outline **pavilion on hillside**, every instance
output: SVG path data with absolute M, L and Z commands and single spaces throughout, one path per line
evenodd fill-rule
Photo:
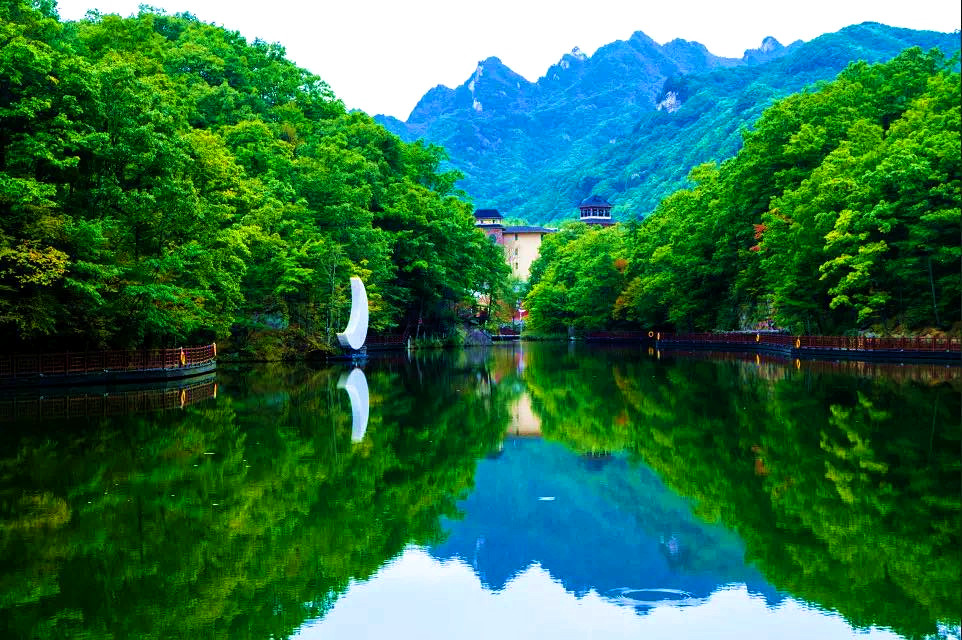
M 588 224 L 604 226 L 611 226 L 615 224 L 611 217 L 611 211 L 612 205 L 600 196 L 593 194 L 579 204 L 580 221 Z

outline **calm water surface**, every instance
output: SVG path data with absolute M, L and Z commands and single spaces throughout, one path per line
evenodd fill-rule
M 5 638 L 902 638 L 958 638 L 962 595 L 960 368 L 776 362 L 753 356 L 683 356 L 578 345 L 530 344 L 374 359 L 350 376 L 348 366 L 222 365 L 215 377 L 191 381 L 185 388 L 0 396 L 0 637 Z

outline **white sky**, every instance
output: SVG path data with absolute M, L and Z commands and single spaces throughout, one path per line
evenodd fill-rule
M 570 593 L 539 565 L 533 565 L 511 580 L 501 592 L 486 591 L 471 568 L 458 560 L 439 562 L 418 547 L 409 547 L 402 555 L 386 565 L 368 581 L 352 583 L 325 618 L 305 624 L 294 636 L 294 640 L 319 640 L 330 638 L 417 640 L 466 640 L 550 638 L 557 640 L 606 640 L 695 638 L 713 640 L 812 640 L 897 640 L 897 634 L 883 629 L 854 630 L 837 614 L 825 612 L 788 597 L 772 608 L 760 597 L 751 595 L 743 584 L 722 587 L 699 604 L 684 607 L 657 606 L 641 616 L 631 608 L 612 603 L 593 591 L 580 598 Z
M 872 21 L 894 26 L 950 32 L 959 30 L 962 11 L 957 0 L 815 0 L 786 2 L 779 0 L 483 0 L 468 3 L 457 0 L 318 0 L 310 3 L 291 0 L 151 0 L 147 3 L 173 13 L 188 11 L 199 18 L 240 32 L 250 40 L 256 38 L 284 45 L 291 60 L 323 78 L 348 107 L 361 109 L 371 114 L 384 113 L 405 119 L 425 92 L 440 83 L 454 88 L 467 80 L 480 60 L 496 55 L 510 68 L 534 82 L 575 45 L 589 55 L 602 45 L 627 38 L 639 29 L 661 44 L 676 38 L 702 42 L 713 54 L 739 58 L 745 49 L 757 47 L 765 36 L 772 35 L 785 45 L 797 39 L 808 40 L 851 24 Z M 62 20 L 80 19 L 89 8 L 125 16 L 134 14 L 143 0 L 57 0 Z

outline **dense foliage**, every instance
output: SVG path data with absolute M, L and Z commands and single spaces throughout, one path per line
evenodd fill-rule
M 506 217 L 555 226 L 578 215 L 574 206 L 594 192 L 611 200 L 615 219 L 629 220 L 649 214 L 666 195 L 688 186 L 687 173 L 698 164 L 730 158 L 742 146 L 741 131 L 749 127 L 772 102 L 816 82 L 830 80 L 853 61 L 883 62 L 912 46 L 953 52 L 959 48 L 958 34 L 902 29 L 874 23 L 864 23 L 783 47 L 771 37 L 739 59 L 714 57 L 700 43 L 677 40 L 660 45 L 638 31 L 627 40 L 605 45 L 588 58 L 579 52 L 568 53 L 536 82 L 527 81 L 494 58 L 483 61 L 467 81 L 458 88 L 437 87 L 427 93 L 405 122 L 381 117 L 380 121 L 406 139 L 421 138 L 445 146 L 454 167 L 466 174 L 462 186 L 480 206 L 498 208 Z
M 627 263 L 622 256 L 625 250 L 624 233 L 619 225 L 599 230 L 579 222 L 566 224 L 558 233 L 545 236 L 540 248 L 539 256 L 532 265 L 529 283 L 531 288 L 523 304 L 529 312 L 528 331 L 549 333 L 561 331 L 570 325 L 580 329 L 591 329 L 609 325 L 611 313 L 625 284 L 625 270 Z
M 719 165 L 705 164 L 692 171 L 693 189 L 681 190 L 664 199 L 652 215 L 623 229 L 558 233 L 532 267 L 531 289 L 526 302 L 534 326 L 542 330 L 571 325 L 599 329 L 615 326 L 672 327 L 682 330 L 747 328 L 769 322 L 797 333 L 834 333 L 857 329 L 896 331 L 933 327 L 949 330 L 960 321 L 959 276 L 962 192 L 962 153 L 960 149 L 960 74 L 939 53 L 910 49 L 886 64 L 853 63 L 835 80 L 781 100 L 765 111 L 735 157 Z M 577 302 L 584 297 L 594 300 L 597 307 L 587 308 Z
M 840 373 L 822 373 L 775 363 L 694 361 L 631 357 L 623 351 L 583 353 L 528 349 L 525 380 L 544 435 L 584 452 L 628 451 L 655 469 L 666 484 L 694 501 L 695 512 L 708 521 L 725 523 L 745 541 L 747 558 L 778 589 L 840 613 L 856 627 L 887 626 L 910 638 L 933 637 L 939 622 L 955 625 L 959 623 L 960 564 L 962 557 L 959 447 L 962 435 L 959 383 L 881 378 L 872 381 Z
M 145 9 L 134 18 L 94 14 L 79 22 L 60 23 L 51 0 L 18 0 L 0 5 L 0 334 L 8 344 L 78 348 L 103 346 L 160 345 L 225 336 L 232 328 L 242 338 L 263 328 L 286 329 L 308 343 L 323 346 L 346 317 L 348 275 L 360 275 L 366 281 L 374 329 L 402 326 L 411 321 L 442 322 L 457 302 L 498 285 L 507 272 L 502 256 L 474 229 L 471 209 L 452 188 L 458 174 L 438 171 L 444 155 L 438 147 L 404 143 L 362 113 L 348 113 L 319 78 L 290 63 L 279 45 L 246 41 L 236 33 L 202 23 L 188 15 L 171 16 Z

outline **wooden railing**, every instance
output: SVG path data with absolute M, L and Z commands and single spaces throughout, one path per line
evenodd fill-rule
M 794 346 L 795 337 L 786 334 L 736 333 L 706 333 L 672 334 L 660 332 L 656 332 L 655 340 L 670 342 L 687 342 L 717 344 L 743 344 L 747 345 L 756 344 L 762 344 L 784 346 Z
M 796 336 L 774 333 L 740 333 L 704 333 L 678 334 L 656 333 L 656 339 L 660 341 L 712 344 L 775 346 L 800 349 L 825 349 L 873 351 L 957 352 L 962 354 L 962 343 L 959 338 L 949 337 L 876 337 L 852 336 Z
M 365 340 L 365 344 L 370 347 L 391 346 L 402 346 L 406 344 L 407 340 L 407 336 L 404 334 L 369 334 Z
M 937 337 L 906 337 L 894 338 L 853 336 L 855 337 L 831 336 L 798 336 L 796 347 L 801 348 L 824 348 L 854 350 L 888 350 L 933 352 L 938 351 L 960 352 L 961 345 L 959 338 Z
M 165 349 L 133 350 L 119 350 L 88 352 L 67 352 L 59 353 L 0 355 L 0 379 L 40 376 L 61 376 L 120 371 L 137 371 L 181 368 L 198 366 L 216 360 L 216 343 L 207 346 Z
M 589 340 L 642 340 L 649 337 L 654 337 L 654 333 L 650 333 L 641 331 L 597 331 L 588 333 L 584 336 Z

